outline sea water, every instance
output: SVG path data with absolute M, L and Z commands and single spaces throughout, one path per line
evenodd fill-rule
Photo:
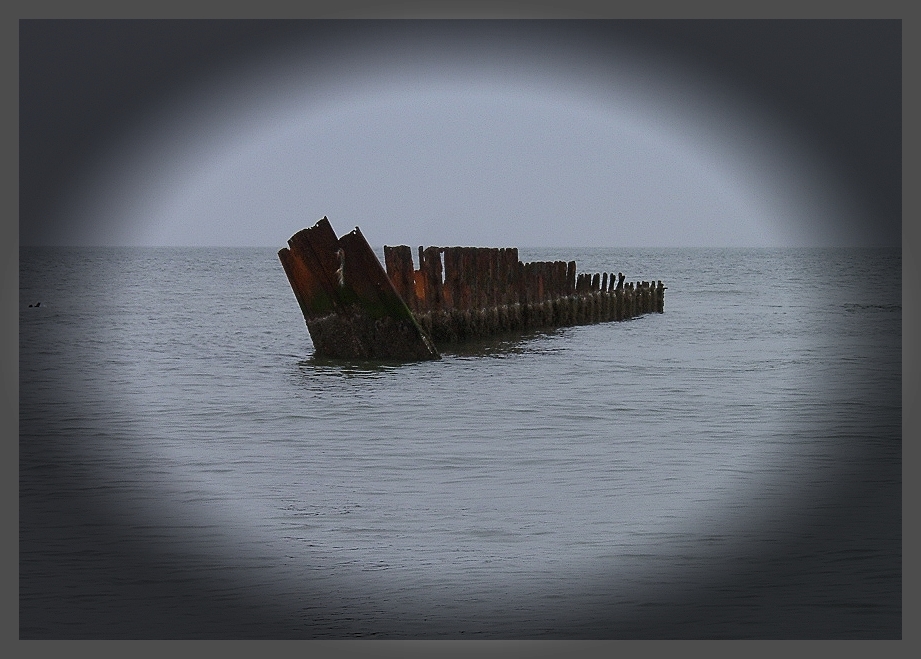
M 314 358 L 310 336 L 273 248 L 26 248 L 20 250 L 19 622 L 21 638 L 901 638 L 901 255 L 899 250 L 811 249 L 520 249 L 521 260 L 576 260 L 580 272 L 624 272 L 628 281 L 663 280 L 666 310 L 627 321 L 566 328 L 444 348 L 442 360 L 416 363 L 337 361 Z

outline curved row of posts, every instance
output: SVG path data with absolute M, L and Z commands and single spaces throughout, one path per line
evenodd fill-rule
M 386 272 L 393 286 L 423 328 L 436 343 L 453 343 L 508 332 L 625 320 L 647 313 L 664 311 L 664 284 L 660 281 L 625 282 L 623 273 L 576 274 L 576 262 L 553 261 L 522 263 L 515 248 L 441 247 L 418 248 L 419 269 L 414 269 L 411 249 L 407 246 L 384 246 Z
M 628 282 L 621 273 L 576 274 L 576 262 L 519 262 L 517 248 L 435 247 L 419 248 L 419 269 L 414 269 L 411 249 L 406 246 L 384 247 L 386 271 L 358 228 L 338 238 L 326 216 L 311 227 L 300 230 L 277 253 L 302 312 L 317 355 L 334 358 L 421 360 L 440 358 L 436 343 L 452 343 L 505 333 L 627 319 L 651 312 L 663 312 L 665 288 L 661 282 Z

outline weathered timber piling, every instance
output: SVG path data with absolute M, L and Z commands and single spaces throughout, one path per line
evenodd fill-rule
M 454 343 L 508 332 L 577 325 L 630 319 L 646 313 L 664 311 L 664 285 L 654 289 L 649 281 L 624 284 L 625 276 L 621 273 L 576 273 L 576 263 L 560 261 L 524 263 L 518 260 L 518 250 L 469 247 L 418 247 L 419 269 L 414 269 L 411 249 L 406 246 L 384 246 L 387 273 L 421 325 L 436 344 Z
M 418 247 L 418 268 L 414 268 L 412 250 L 407 246 L 384 246 L 384 268 L 357 228 L 338 240 L 325 216 L 313 227 L 296 233 L 278 254 L 301 309 L 318 355 L 339 358 L 438 359 L 436 344 L 450 344 L 505 333 L 630 319 L 646 313 L 665 311 L 663 282 L 627 282 L 623 273 L 577 273 L 575 261 L 520 262 L 517 248 L 441 247 Z

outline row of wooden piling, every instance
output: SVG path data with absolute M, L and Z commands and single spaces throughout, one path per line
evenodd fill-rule
M 419 323 L 435 342 L 451 343 L 503 333 L 629 319 L 647 313 L 664 311 L 664 286 L 661 282 L 626 282 L 623 273 L 576 274 L 576 263 L 562 261 L 521 263 L 516 248 L 439 247 L 419 248 L 419 270 L 414 270 L 411 249 L 406 246 L 384 246 L 386 274 Z

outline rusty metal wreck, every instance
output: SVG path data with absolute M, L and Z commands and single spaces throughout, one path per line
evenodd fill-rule
M 662 282 L 627 282 L 622 273 L 576 274 L 576 263 L 562 261 L 521 263 L 517 248 L 439 247 L 419 248 L 419 269 L 414 269 L 411 250 L 408 246 L 384 247 L 386 271 L 358 227 L 338 239 L 326 216 L 315 224 L 294 234 L 278 255 L 307 325 L 317 356 L 347 359 L 389 359 L 409 361 L 440 358 L 437 345 L 537 329 L 625 320 L 647 313 L 664 311 L 664 286 Z

